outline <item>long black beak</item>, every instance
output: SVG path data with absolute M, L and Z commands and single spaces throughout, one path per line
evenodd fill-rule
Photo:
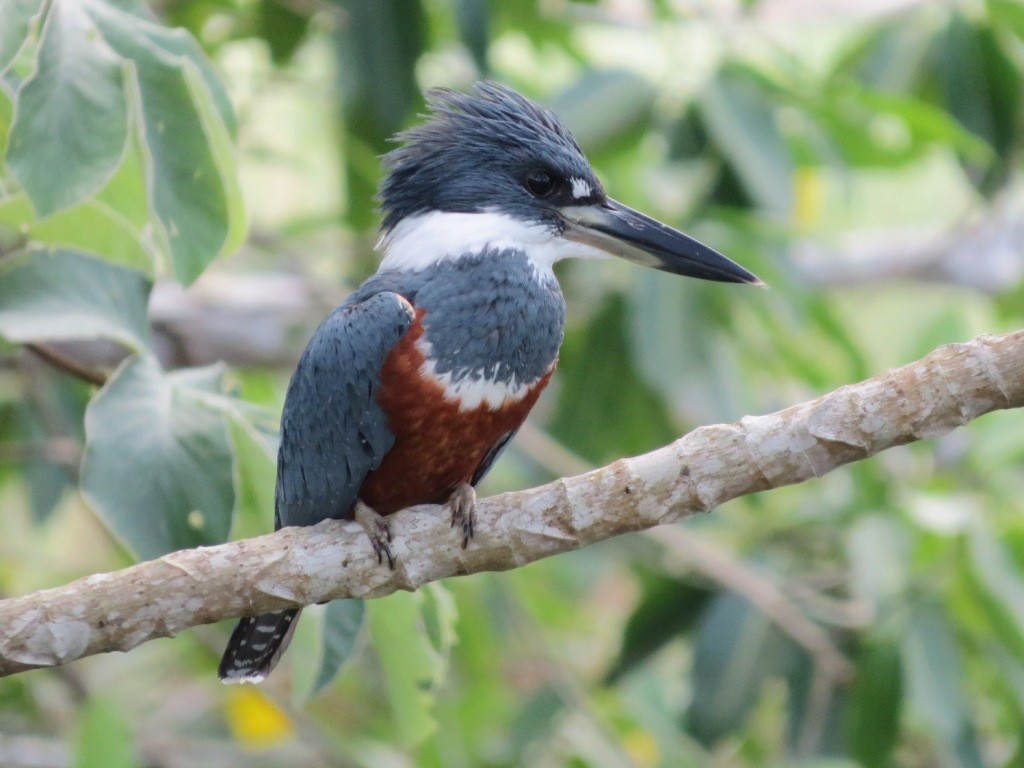
M 655 220 L 610 198 L 606 198 L 602 203 L 565 207 L 558 210 L 566 224 L 563 237 L 594 247 L 604 252 L 646 266 L 672 273 L 701 279 L 725 282 L 763 284 L 756 276 L 718 252 L 681 232 Z

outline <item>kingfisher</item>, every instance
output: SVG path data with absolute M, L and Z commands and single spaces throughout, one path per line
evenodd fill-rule
M 394 567 L 387 516 L 403 508 L 426 503 L 446 505 L 463 548 L 474 535 L 477 485 L 518 430 L 553 375 L 563 335 L 566 306 L 552 266 L 561 259 L 618 257 L 671 273 L 713 281 L 760 284 L 755 275 L 704 244 L 607 196 L 591 165 L 566 126 L 551 112 L 501 84 L 481 81 L 466 92 L 443 89 L 428 90 L 426 120 L 395 137 L 400 146 L 382 157 L 386 172 L 378 197 L 382 213 L 379 269 L 322 322 L 303 353 L 288 387 L 282 416 L 275 499 L 275 528 L 312 525 L 329 518 L 355 520 L 366 532 L 380 563 Z M 286 609 L 240 620 L 222 658 L 218 674 L 224 682 L 260 682 L 275 667 L 293 634 L 300 609 Z

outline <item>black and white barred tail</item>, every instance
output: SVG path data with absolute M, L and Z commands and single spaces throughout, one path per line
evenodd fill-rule
M 290 642 L 300 613 L 300 609 L 289 609 L 241 619 L 231 636 L 220 663 L 218 673 L 220 680 L 226 683 L 259 683 L 274 669 Z

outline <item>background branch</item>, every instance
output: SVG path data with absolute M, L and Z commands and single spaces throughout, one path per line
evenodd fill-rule
M 821 243 L 808 242 L 794 246 L 793 256 L 808 281 L 821 286 L 879 285 L 902 279 L 959 286 L 988 294 L 998 294 L 1019 283 L 1024 276 L 1024 254 L 1018 246 L 1024 236 L 1024 195 L 1007 194 L 988 207 L 977 212 L 967 220 L 954 222 L 944 231 L 936 233 L 911 229 L 850 232 L 846 235 L 838 248 L 830 248 Z
M 324 316 L 344 299 L 346 287 L 326 287 L 314 278 L 280 271 L 234 272 L 210 270 L 188 289 L 173 281 L 163 280 L 154 284 L 149 307 L 154 347 L 166 368 L 198 366 L 222 361 L 235 368 L 293 369 L 306 342 Z M 956 285 L 986 293 L 997 293 L 1017 284 L 1024 275 L 1024 258 L 1016 244 L 1024 240 L 1024 197 L 1009 194 L 981 211 L 970 222 L 961 222 L 942 233 L 888 229 L 851 234 L 835 249 L 814 241 L 795 245 L 791 255 L 807 283 L 824 286 L 846 286 L 884 283 L 899 279 Z M 92 383 L 101 384 L 104 370 L 113 370 L 129 352 L 112 340 L 81 340 L 45 345 L 46 355 L 38 349 L 32 350 L 50 363 Z M 259 230 L 250 236 L 250 242 L 259 245 L 269 240 L 276 254 L 287 246 Z M 53 355 L 75 367 L 61 366 Z
M 107 381 L 107 376 L 102 372 L 94 370 L 65 355 L 58 350 L 49 345 L 40 343 L 29 343 L 24 346 L 39 358 L 51 366 L 85 382 L 101 387 Z
M 131 648 L 155 637 L 172 636 L 190 627 L 242 615 L 345 597 L 373 598 L 454 575 L 505 570 L 618 535 L 682 519 L 743 495 L 808 480 L 896 445 L 935 438 L 990 411 L 1024 406 L 1024 330 L 1001 336 L 982 336 L 968 343 L 943 346 L 919 361 L 772 414 L 699 428 L 664 448 L 584 474 L 525 491 L 500 495 L 480 502 L 478 534 L 468 549 L 462 550 L 439 507 L 418 507 L 391 516 L 397 567 L 393 572 L 379 566 L 357 525 L 333 521 L 208 548 L 181 551 L 113 573 L 93 575 L 64 586 L 0 602 L 0 675 L 66 663 L 82 656 Z
M 827 632 L 805 614 L 786 594 L 784 589 L 773 581 L 771 575 L 756 570 L 706 536 L 691 528 L 673 527 L 659 527 L 646 533 L 665 550 L 665 564 L 671 571 L 695 571 L 705 578 L 742 597 L 755 606 L 782 631 L 807 651 L 824 676 L 833 681 L 845 681 L 853 676 L 852 664 L 830 639 Z M 533 425 L 527 422 L 517 436 L 519 447 L 559 475 L 576 475 L 592 470 L 592 466 Z

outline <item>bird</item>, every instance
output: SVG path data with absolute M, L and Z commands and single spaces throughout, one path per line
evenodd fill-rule
M 670 273 L 720 282 L 762 284 L 752 273 L 706 245 L 609 197 L 573 135 L 555 113 L 502 84 L 487 80 L 462 91 L 442 88 L 428 90 L 424 120 L 394 137 L 399 145 L 382 157 L 385 173 L 377 198 L 382 215 L 379 268 L 321 323 L 303 352 L 289 384 L 282 413 L 275 496 L 275 528 L 312 525 L 329 518 L 354 520 L 366 531 L 379 563 L 395 568 L 387 515 L 414 505 L 432 503 L 449 507 L 456 545 L 468 546 L 476 523 L 476 487 L 515 434 L 555 372 L 566 316 L 566 305 L 552 266 L 564 258 L 592 259 L 613 256 Z M 224 682 L 260 682 L 274 669 L 294 632 L 300 609 L 287 609 L 240 619 L 218 668 Z

